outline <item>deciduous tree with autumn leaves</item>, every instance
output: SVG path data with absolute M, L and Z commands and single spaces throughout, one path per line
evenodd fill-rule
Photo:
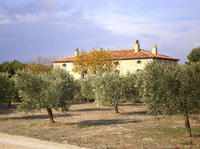
M 39 72 L 44 72 L 48 73 L 52 71 L 53 69 L 53 65 L 51 61 L 53 60 L 51 58 L 47 58 L 37 57 L 32 61 L 28 62 L 24 65 L 26 65 L 26 70 L 28 70 L 34 72 L 41 73 Z
M 84 76 L 84 75 L 89 74 L 95 74 L 98 72 L 109 72 L 113 71 L 116 67 L 114 59 L 114 55 L 112 51 L 103 49 L 103 48 L 98 49 L 96 48 L 89 52 L 84 52 L 83 49 L 81 53 L 76 55 L 76 57 L 74 61 L 74 67 L 72 71 L 73 71 L 80 74 Z

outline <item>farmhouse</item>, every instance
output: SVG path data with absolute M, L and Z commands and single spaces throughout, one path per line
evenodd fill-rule
M 129 72 L 132 73 L 137 72 L 144 68 L 146 64 L 150 62 L 155 61 L 159 63 L 163 63 L 172 65 L 176 65 L 179 60 L 179 59 L 163 55 L 157 53 L 157 48 L 156 44 L 153 44 L 152 50 L 151 52 L 146 50 L 140 49 L 140 45 L 138 40 L 137 39 L 135 45 L 134 49 L 116 50 L 112 50 L 113 54 L 115 55 L 115 59 L 114 59 L 118 65 L 115 71 L 119 73 L 119 75 L 125 75 Z M 67 71 L 74 76 L 75 79 L 77 79 L 81 78 L 81 75 L 72 71 L 73 67 L 73 63 L 77 54 L 79 53 L 78 49 L 76 49 L 75 54 L 74 56 L 67 57 L 59 59 L 53 61 L 54 67 L 55 68 L 59 68 L 63 69 Z

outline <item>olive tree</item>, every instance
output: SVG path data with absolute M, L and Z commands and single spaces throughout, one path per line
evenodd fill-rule
M 81 87 L 81 80 L 77 79 L 75 80 L 74 81 L 74 98 L 72 98 L 76 101 L 75 102 L 85 99 L 83 95 L 82 96 Z
M 16 86 L 19 91 L 19 94 L 22 98 L 22 104 L 18 108 L 22 111 L 28 112 L 32 112 L 36 110 L 40 110 L 45 107 L 48 113 L 50 122 L 54 123 L 52 111 L 52 107 L 56 109 L 61 108 L 63 112 L 67 110 L 67 102 L 73 98 L 74 90 L 74 81 L 71 75 L 68 73 L 62 70 L 56 69 L 58 70 L 54 70 L 50 73 L 42 72 L 38 74 L 37 72 L 27 71 L 18 71 L 15 76 L 14 79 Z
M 13 97 L 14 99 L 15 91 L 14 85 L 10 77 L 10 74 L 6 72 L 0 72 L 0 104 L 6 103 L 10 101 Z
M 26 65 L 16 60 L 12 60 L 14 61 L 8 62 L 9 61 L 4 62 L 1 64 L 0 65 L 0 72 L 5 72 L 9 73 L 9 77 L 12 78 L 10 77 L 14 76 L 15 72 L 18 70 L 22 70 L 25 66 Z M 14 85 L 14 82 L 10 79 L 11 83 L 12 81 L 11 85 L 12 89 L 10 88 L 11 89 L 12 97 L 13 98 L 11 98 L 7 101 L 8 103 L 8 108 L 11 108 L 11 102 L 14 101 L 19 101 L 18 91 L 16 89 Z
M 186 136 L 191 136 L 191 130 L 190 126 L 189 117 L 200 114 L 200 62 L 195 62 L 197 63 L 192 63 L 188 66 L 182 66 L 180 71 L 179 78 L 181 85 L 179 89 L 179 93 L 178 96 L 179 103 L 177 103 L 178 112 L 183 114 L 185 121 L 186 132 Z
M 94 89 L 94 94 L 96 102 L 100 104 L 110 106 L 114 108 L 116 113 L 119 113 L 118 107 L 119 103 L 124 101 L 125 99 L 130 98 L 130 96 L 135 94 L 136 93 L 133 85 L 128 85 L 127 87 L 128 82 L 126 81 L 135 81 L 133 80 L 129 80 L 125 77 L 119 76 L 119 75 L 114 73 L 110 73 L 106 72 L 106 73 L 94 75 L 92 85 Z
M 160 64 L 153 62 L 146 66 L 144 70 L 138 74 L 136 81 L 136 86 L 139 90 L 139 92 L 144 102 L 146 103 L 149 113 L 155 116 L 160 114 L 167 115 L 171 115 L 178 114 L 183 116 L 185 123 L 186 132 L 186 136 L 191 136 L 191 131 L 189 119 L 189 115 L 194 114 L 198 114 L 200 106 L 199 95 L 200 85 L 199 81 L 200 75 L 200 67 L 199 63 L 193 64 L 189 66 L 176 66 Z
M 87 100 L 88 103 L 90 100 L 96 98 L 93 96 L 95 96 L 93 84 L 92 83 L 95 76 L 96 75 L 88 75 L 85 79 L 81 79 L 80 82 L 81 89 L 80 90 L 82 94 Z
M 127 101 L 136 102 L 140 102 L 139 92 L 138 91 L 135 86 L 135 84 L 137 77 L 136 78 L 137 74 L 131 73 L 133 74 L 128 74 L 125 76 L 121 76 L 122 78 L 122 82 L 121 86 L 123 91 L 124 99 Z

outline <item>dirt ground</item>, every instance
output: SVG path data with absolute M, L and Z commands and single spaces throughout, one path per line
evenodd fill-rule
M 49 124 L 49 119 L 45 110 L 31 114 L 25 114 L 16 110 L 18 104 L 14 104 L 12 109 L 8 109 L 4 106 L 0 106 L 0 132 L 12 135 L 16 135 L 44 140 L 65 145 L 69 144 L 82 147 L 107 149 L 114 148 L 122 149 L 137 148 L 139 149 L 144 148 L 169 148 L 173 149 L 178 148 L 200 148 L 200 123 L 197 121 L 191 120 L 192 133 L 193 137 L 189 138 L 184 137 L 185 135 L 184 122 L 182 116 L 177 116 L 165 117 L 161 116 L 156 118 L 149 115 L 147 113 L 145 105 L 139 103 L 135 104 L 129 103 L 124 103 L 119 106 L 119 114 L 115 114 L 113 109 L 98 106 L 94 103 L 85 103 L 83 104 L 73 104 L 67 113 L 62 113 L 62 112 L 53 110 L 55 124 Z
M 74 145 L 66 144 L 67 143 L 63 144 L 57 143 L 56 142 L 42 141 L 38 139 L 35 139 L 22 136 L 10 135 L 4 133 L 0 133 L 0 148 L 3 149 L 85 149 Z

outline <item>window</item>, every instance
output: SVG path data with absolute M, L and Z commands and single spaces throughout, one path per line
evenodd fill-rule
M 116 66 L 120 64 L 119 63 L 117 60 L 115 63 Z
M 142 63 L 140 59 L 139 61 L 138 59 L 137 64 L 141 64 Z
M 65 63 L 61 66 L 66 67 L 66 64 Z

